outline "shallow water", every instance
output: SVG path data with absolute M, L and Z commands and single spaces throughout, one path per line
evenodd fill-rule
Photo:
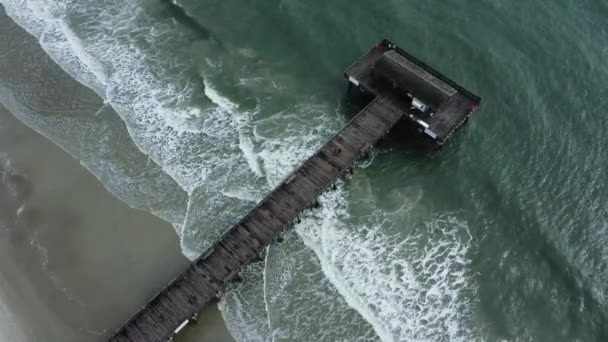
M 0 341 L 103 341 L 129 315 L 138 308 L 186 265 L 187 261 L 181 254 L 178 242 L 171 225 L 147 213 L 130 208 L 111 194 L 74 159 L 46 139 L 22 124 L 0 105 Z M 219 341 L 231 341 L 223 327 L 217 307 L 210 306 L 202 315 L 198 329 L 203 329 L 203 338 Z
M 607 186 L 605 157 L 608 62 L 608 3 L 599 0 L 511 3 L 489 0 L 471 5 L 463 1 L 424 2 L 387 0 L 366 3 L 233 0 L 215 1 L 138 1 L 0 0 L 10 17 L 36 38 L 46 53 L 71 76 L 90 89 L 74 86 L 68 96 L 53 89 L 55 74 L 37 77 L 40 61 L 20 52 L 22 41 L 6 38 L 12 48 L 1 51 L 0 101 L 17 116 L 74 155 L 118 197 L 133 207 L 144 209 L 173 224 L 183 251 L 191 259 L 206 249 L 228 227 L 344 123 L 354 110 L 345 100 L 341 71 L 380 38 L 387 37 L 480 95 L 484 101 L 465 130 L 441 151 L 426 154 L 404 146 L 399 135 L 375 149 L 371 159 L 362 161 L 354 174 L 321 199 L 322 208 L 308 213 L 283 243 L 271 246 L 265 262 L 251 266 L 245 283 L 230 289 L 220 304 L 228 329 L 237 340 L 311 340 L 458 341 L 485 340 L 593 341 L 606 339 L 608 241 Z M 68 114 L 54 105 L 57 98 L 90 109 L 87 115 Z M 13 66 L 18 62 L 31 72 L 29 80 Z M 36 100 L 31 89 L 46 92 L 45 101 Z M 197 332 L 189 331 L 188 338 L 196 339 Z

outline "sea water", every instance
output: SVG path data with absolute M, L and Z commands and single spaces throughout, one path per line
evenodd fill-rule
M 590 341 L 606 339 L 608 236 L 605 115 L 608 105 L 608 3 L 598 0 L 512 3 L 488 0 L 473 4 L 462 1 L 274 1 L 0 0 L 9 16 L 38 40 L 40 47 L 68 74 L 98 96 L 100 105 L 94 116 L 71 117 L 49 103 L 33 103 L 26 86 L 15 87 L 6 69 L 0 78 L 0 100 L 13 114 L 73 154 L 118 197 L 173 224 L 184 254 L 193 260 L 354 114 L 344 97 L 342 70 L 383 37 L 389 38 L 481 96 L 484 101 L 465 129 L 440 151 L 424 153 L 404 145 L 398 136 L 374 149 L 371 158 L 358 164 L 355 172 L 321 197 L 321 208 L 309 211 L 287 234 L 285 242 L 271 245 L 263 262 L 246 267 L 244 283 L 230 286 L 219 305 L 232 336 L 238 341 L 487 341 Z M 44 81 L 53 96 L 52 80 L 31 79 L 33 85 Z

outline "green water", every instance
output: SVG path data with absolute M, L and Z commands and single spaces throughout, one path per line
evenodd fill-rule
M 53 81 L 32 79 L 33 94 L 18 76 L 29 72 L 4 68 L 0 73 L 0 101 L 20 119 L 44 133 L 76 157 L 114 193 L 133 207 L 144 209 L 174 224 L 184 253 L 193 259 L 354 114 L 346 98 L 342 70 L 384 36 L 481 96 L 483 101 L 465 129 L 441 150 L 429 154 L 407 146 L 398 135 L 377 147 L 370 160 L 360 162 L 354 175 L 341 181 L 337 190 L 323 195 L 322 208 L 311 212 L 288 235 L 285 243 L 271 246 L 265 262 L 248 267 L 245 283 L 231 287 L 220 304 L 227 327 L 236 340 L 329 341 L 377 340 L 394 341 L 603 341 L 607 339 L 608 228 L 605 118 L 608 102 L 608 2 L 599 0 L 510 3 L 505 1 L 323 1 L 181 0 L 178 8 L 161 1 L 0 1 L 14 20 L 40 40 L 41 47 L 71 76 L 95 91 L 106 103 L 100 110 L 67 115 L 54 106 Z M 0 59 L 18 58 L 11 49 L 0 52 Z

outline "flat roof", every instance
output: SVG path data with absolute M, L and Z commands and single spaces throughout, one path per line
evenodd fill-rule
M 410 82 L 423 83 L 436 91 L 440 92 L 447 97 L 451 97 L 457 93 L 455 89 L 419 66 L 410 60 L 401 55 L 394 50 L 389 50 L 382 55 L 373 68 L 378 68 L 379 65 L 386 64 L 390 64 L 397 73 L 389 76 L 402 79 L 404 83 Z
M 466 120 L 471 112 L 477 108 L 481 100 L 478 96 L 472 93 L 421 61 L 385 39 L 371 49 L 362 57 L 345 71 L 345 77 L 351 82 L 364 91 L 378 97 L 393 96 L 398 96 L 406 97 L 405 91 L 418 98 L 433 108 L 433 115 L 429 117 L 422 115 L 404 105 L 403 111 L 409 111 L 406 117 L 413 123 L 421 128 L 427 135 L 440 144 L 446 141 Z M 395 85 L 401 89 L 396 89 Z

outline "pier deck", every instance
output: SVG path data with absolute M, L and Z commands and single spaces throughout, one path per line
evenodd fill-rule
M 140 342 L 167 341 L 173 336 L 177 328 L 199 311 L 202 306 L 212 300 L 221 289 L 239 272 L 241 267 L 259 254 L 288 224 L 292 223 L 301 211 L 314 205 L 319 194 L 356 160 L 359 155 L 388 133 L 393 126 L 402 118 L 403 112 L 399 105 L 398 100 L 390 97 L 383 98 L 378 97 L 356 116 L 337 134 L 333 137 L 280 184 L 275 189 L 238 223 L 233 227 L 208 251 L 195 262 L 125 324 L 109 341 L 116 342 Z
M 252 210 L 218 240 L 207 252 L 196 260 L 180 275 L 130 319 L 110 338 L 109 342 L 162 342 L 170 340 L 195 316 L 202 306 L 211 301 L 240 271 L 241 267 L 258 257 L 286 226 L 292 223 L 304 209 L 314 206 L 320 193 L 334 182 L 359 156 L 382 138 L 398 123 L 404 119 L 419 126 L 421 131 L 438 143 L 443 143 L 464 121 L 479 103 L 480 99 L 392 44 L 385 39 L 346 71 L 345 75 L 352 84 L 375 96 L 372 101 L 314 154 L 282 182 Z M 424 99 L 430 106 L 414 106 L 418 98 Z
M 454 132 L 463 125 L 469 116 L 480 104 L 480 98 L 421 61 L 387 40 L 383 40 L 345 71 L 345 77 L 353 84 L 365 92 L 377 96 L 384 96 L 388 93 L 399 93 L 405 97 L 406 93 L 411 97 L 429 97 L 429 104 L 435 107 L 431 116 L 410 108 L 411 102 L 403 109 L 408 111 L 405 117 L 436 144 L 440 145 L 447 141 Z M 393 59 L 394 65 L 389 66 L 390 75 L 398 75 L 387 80 L 378 69 L 378 64 L 387 55 Z M 437 103 L 430 103 L 436 99 Z

